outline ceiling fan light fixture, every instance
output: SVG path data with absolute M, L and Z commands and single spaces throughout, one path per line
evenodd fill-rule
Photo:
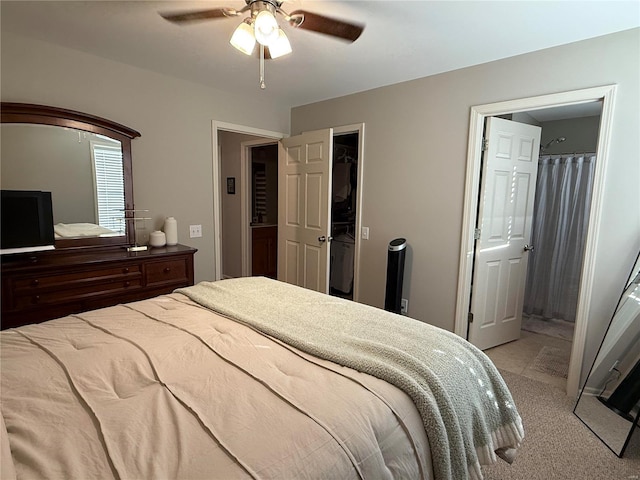
M 278 28 L 278 37 L 269 46 L 269 50 L 270 56 L 274 59 L 288 54 L 292 52 L 292 49 L 289 41 L 284 31 L 280 28 Z
M 248 55 L 252 54 L 255 47 L 256 39 L 254 36 L 253 28 L 246 22 L 242 22 L 235 30 L 230 40 L 230 44 L 242 52 Z
M 295 11 L 290 14 L 280 8 L 284 0 L 245 0 L 245 6 L 239 10 L 231 8 L 212 8 L 190 12 L 160 13 L 163 18 L 174 23 L 183 24 L 195 21 L 239 16 L 246 12 L 250 12 L 250 16 L 244 20 L 235 30 L 230 40 L 231 45 L 245 54 L 251 56 L 255 49 L 256 42 L 259 43 L 260 77 L 260 87 L 265 89 L 264 74 L 265 58 L 276 58 L 292 53 L 292 48 L 287 36 L 279 26 L 276 16 L 280 14 L 291 27 L 308 30 L 353 42 L 357 40 L 364 29 L 364 25 L 341 20 L 302 10 Z
M 255 18 L 254 23 L 255 38 L 260 44 L 269 46 L 278 39 L 280 30 L 275 17 L 272 12 L 266 9 L 259 12 Z

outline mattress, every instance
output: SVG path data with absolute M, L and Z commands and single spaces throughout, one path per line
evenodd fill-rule
M 241 310 L 234 318 L 225 308 L 210 308 L 189 290 L 1 332 L 1 344 L 2 478 L 153 478 L 408 479 L 444 478 L 440 457 L 433 454 L 435 443 L 443 441 L 425 428 L 425 419 L 412 395 L 382 377 L 307 352 L 303 345 L 251 323 Z M 489 441 L 491 453 L 480 457 L 481 464 L 497 460 L 494 454 L 517 448 L 523 435 L 518 415 L 515 435 L 509 436 L 500 428 Z M 252 304 L 262 305 L 264 313 L 274 301 L 251 280 L 247 282 L 213 282 L 232 291 L 237 287 L 258 292 Z M 294 298 L 281 312 L 283 317 L 304 314 L 309 309 Z M 331 297 L 330 302 L 369 314 L 374 309 Z M 261 279 L 278 293 L 283 286 L 277 281 Z M 466 476 L 473 478 L 482 476 L 471 464 Z M 487 446 L 477 445 L 478 453 L 486 450 Z M 355 321 L 348 315 L 343 322 Z

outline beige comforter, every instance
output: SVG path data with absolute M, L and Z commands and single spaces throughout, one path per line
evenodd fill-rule
M 6 430 L 1 425 L 2 477 L 83 479 L 94 478 L 153 479 L 194 478 L 371 479 L 400 478 L 407 479 L 432 478 L 431 452 L 420 415 L 409 397 L 399 389 L 374 377 L 311 356 L 194 304 L 180 293 L 120 306 L 112 307 L 1 333 L 1 411 Z
M 510 463 L 524 436 L 522 423 L 507 387 L 495 366 L 488 357 L 468 342 L 449 332 L 422 322 L 376 308 L 262 277 L 251 277 L 208 282 L 177 290 L 205 307 L 234 319 L 312 355 L 380 378 L 400 388 L 410 396 L 422 417 L 424 428 L 431 443 L 431 454 L 434 478 L 439 479 L 482 479 L 481 465 L 496 462 L 496 454 Z

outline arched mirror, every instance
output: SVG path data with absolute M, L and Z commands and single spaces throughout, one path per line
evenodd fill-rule
M 102 118 L 70 110 L 40 105 L 2 102 L 1 107 L 1 157 L 0 188 L 4 190 L 39 190 L 51 192 L 56 249 L 72 247 L 119 245 L 131 245 L 134 240 L 132 213 L 134 207 L 131 156 L 131 140 L 141 135 L 137 131 Z
M 639 254 L 628 278 L 618 304 L 604 338 L 576 405 L 574 412 L 587 427 L 617 455 L 622 457 L 640 417 L 640 254 Z

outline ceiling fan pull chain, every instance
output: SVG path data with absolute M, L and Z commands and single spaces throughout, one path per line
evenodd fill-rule
M 260 44 L 259 49 L 260 47 L 260 86 L 261 90 L 266 88 L 264 77 L 264 56 L 265 52 L 264 49 L 264 45 Z

